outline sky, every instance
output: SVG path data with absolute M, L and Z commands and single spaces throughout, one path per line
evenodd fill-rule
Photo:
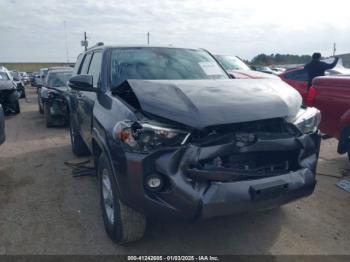
M 327 56 L 332 55 L 333 43 L 337 44 L 337 54 L 350 53 L 350 2 L 346 0 L 319 1 L 311 0 L 265 0 L 261 1 L 253 0 L 236 1 L 230 0 L 88 0 L 21 0 L 0 0 L 0 62 L 75 62 L 77 56 L 83 49 L 80 43 L 83 38 L 83 32 L 87 31 L 89 46 L 101 41 L 106 44 L 123 45 L 147 44 L 147 32 L 150 32 L 150 45 L 173 46 L 196 48 L 205 48 L 213 53 L 237 55 L 245 59 L 250 59 L 261 53 L 269 54 L 273 53 L 308 54 L 318 51 Z

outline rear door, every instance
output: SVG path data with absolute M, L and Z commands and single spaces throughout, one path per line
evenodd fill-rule
M 78 91 L 78 117 L 80 124 L 80 133 L 87 145 L 90 146 L 92 137 L 91 132 L 93 116 L 93 110 L 95 101 L 97 98 L 96 92 Z M 101 70 L 102 58 L 102 51 L 99 50 L 86 54 L 86 56 L 80 74 L 88 74 L 93 76 L 93 85 L 95 89 L 100 88 L 99 83 L 100 74 Z
M 292 86 L 300 93 L 303 98 L 303 101 L 306 97 L 308 92 L 308 75 L 305 69 L 302 68 L 302 69 L 291 70 L 291 71 L 284 73 L 282 79 L 286 82 Z

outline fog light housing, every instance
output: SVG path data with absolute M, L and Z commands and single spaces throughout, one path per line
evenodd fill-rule
M 151 175 L 147 177 L 146 178 L 146 185 L 147 189 L 151 190 L 152 191 L 158 191 L 162 189 L 164 184 L 164 182 L 161 176 L 157 175 Z

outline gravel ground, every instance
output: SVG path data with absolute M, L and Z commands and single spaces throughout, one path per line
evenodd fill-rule
M 143 240 L 126 246 L 114 245 L 105 234 L 98 201 L 96 182 L 94 177 L 72 178 L 70 169 L 63 162 L 76 159 L 71 152 L 68 128 L 45 128 L 43 116 L 38 113 L 35 90 L 28 87 L 28 101 L 21 100 L 21 114 L 6 119 L 7 140 L 0 148 L 0 254 L 155 254 L 310 254 L 350 254 L 350 228 L 349 224 L 350 212 L 350 194 L 334 185 L 340 178 L 318 175 L 318 183 L 316 191 L 312 196 L 265 213 L 246 214 L 191 223 L 158 221 L 149 221 L 147 231 Z M 336 164 L 346 169 L 349 165 L 347 157 L 336 155 L 336 141 L 331 139 L 323 142 L 322 147 L 321 158 Z

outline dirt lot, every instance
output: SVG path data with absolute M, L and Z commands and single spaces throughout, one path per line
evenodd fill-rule
M 148 228 L 145 237 L 142 241 L 123 247 L 115 245 L 109 240 L 104 231 L 98 200 L 96 181 L 94 177 L 72 178 L 70 169 L 62 163 L 75 159 L 70 148 L 69 131 L 65 128 L 56 128 L 46 129 L 43 116 L 38 113 L 35 90 L 28 88 L 28 101 L 22 100 L 22 114 L 6 119 L 7 141 L 0 148 L 0 254 L 123 254 L 127 253 L 150 254 L 262 254 L 350 254 L 350 194 L 334 186 L 340 178 L 319 175 L 317 189 L 311 197 L 290 204 L 269 212 L 228 217 L 188 224 L 179 222 L 149 221 Z M 336 154 L 336 144 L 334 140 L 325 140 L 322 146 L 321 159 L 331 164 L 331 172 L 338 173 L 337 168 L 350 169 L 347 158 Z

